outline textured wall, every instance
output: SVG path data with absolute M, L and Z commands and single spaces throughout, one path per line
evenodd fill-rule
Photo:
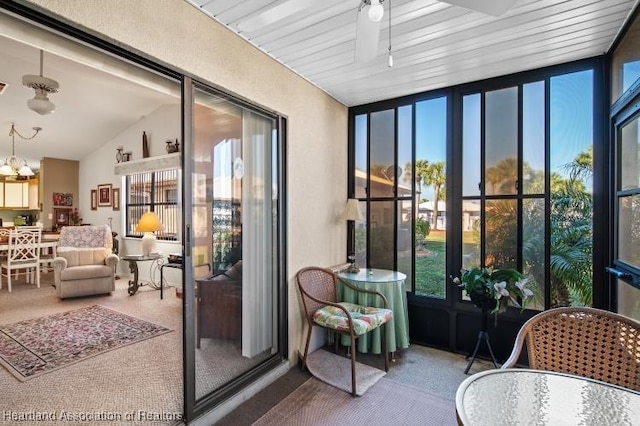
M 344 261 L 346 234 L 346 222 L 337 219 L 346 202 L 347 108 L 199 11 L 193 5 L 181 0 L 87 0 L 79 1 L 57 0 L 26 0 L 22 2 L 77 27 L 162 63 L 185 71 L 197 77 L 287 116 L 289 121 L 287 172 L 288 170 L 288 206 L 289 326 L 290 360 L 294 363 L 296 350 L 302 346 L 303 332 L 298 296 L 294 280 L 295 272 L 303 266 L 314 264 L 327 266 Z

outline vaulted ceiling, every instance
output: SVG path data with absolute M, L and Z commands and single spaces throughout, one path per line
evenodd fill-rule
M 603 54 L 609 49 L 626 20 L 637 5 L 639 0 L 517 0 L 514 6 L 501 16 L 495 17 L 434 0 L 383 0 L 385 14 L 381 21 L 377 58 L 364 63 L 355 63 L 354 58 L 358 9 L 362 0 L 324 0 L 320 1 L 290 0 L 289 6 L 301 1 L 306 7 L 292 13 L 293 8 L 271 23 L 247 30 L 246 22 L 256 17 L 266 17 L 284 0 L 188 0 L 204 12 L 348 106 L 357 105 L 585 58 Z M 390 39 L 394 63 L 392 69 L 386 65 Z M 391 40 L 388 23 L 389 3 L 391 3 Z

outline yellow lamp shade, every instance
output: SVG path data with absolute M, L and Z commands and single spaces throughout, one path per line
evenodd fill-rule
M 154 212 L 147 212 L 142 215 L 136 227 L 136 232 L 153 232 L 157 231 L 162 230 L 162 226 L 156 213 Z

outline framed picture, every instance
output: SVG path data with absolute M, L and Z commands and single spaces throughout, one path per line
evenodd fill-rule
M 113 210 L 115 211 L 119 211 L 120 209 L 120 189 L 118 188 L 113 188 L 112 191 L 112 195 L 113 201 L 112 199 Z
M 91 210 L 97 210 L 97 191 L 96 189 L 92 189 L 91 192 L 90 201 L 91 199 Z
M 70 218 L 71 208 L 53 208 L 54 218 L 54 222 L 57 227 L 63 226 L 70 225 Z
M 98 203 L 97 201 L 98 207 L 108 207 L 112 206 L 112 184 L 102 184 L 97 186 Z
M 73 206 L 73 194 L 71 193 L 60 193 L 54 192 L 53 195 L 53 205 L 56 206 Z

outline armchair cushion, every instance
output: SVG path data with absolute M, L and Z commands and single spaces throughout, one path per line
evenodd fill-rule
M 345 302 L 338 303 L 348 311 L 353 321 L 354 333 L 359 336 L 368 332 L 391 320 L 393 315 L 390 309 L 367 307 Z M 349 320 L 343 310 L 335 306 L 328 305 L 315 311 L 313 315 L 313 320 L 317 325 L 343 332 L 350 333 Z
M 111 253 L 111 249 L 103 248 L 90 248 L 62 247 L 57 248 L 57 255 L 66 259 L 67 261 L 67 267 L 73 267 L 83 265 L 93 265 L 104 264 L 107 257 Z
M 105 265 L 84 265 L 76 267 L 68 268 L 61 271 L 60 277 L 62 281 L 81 280 L 87 280 L 104 277 L 110 277 L 113 273 L 113 267 Z

